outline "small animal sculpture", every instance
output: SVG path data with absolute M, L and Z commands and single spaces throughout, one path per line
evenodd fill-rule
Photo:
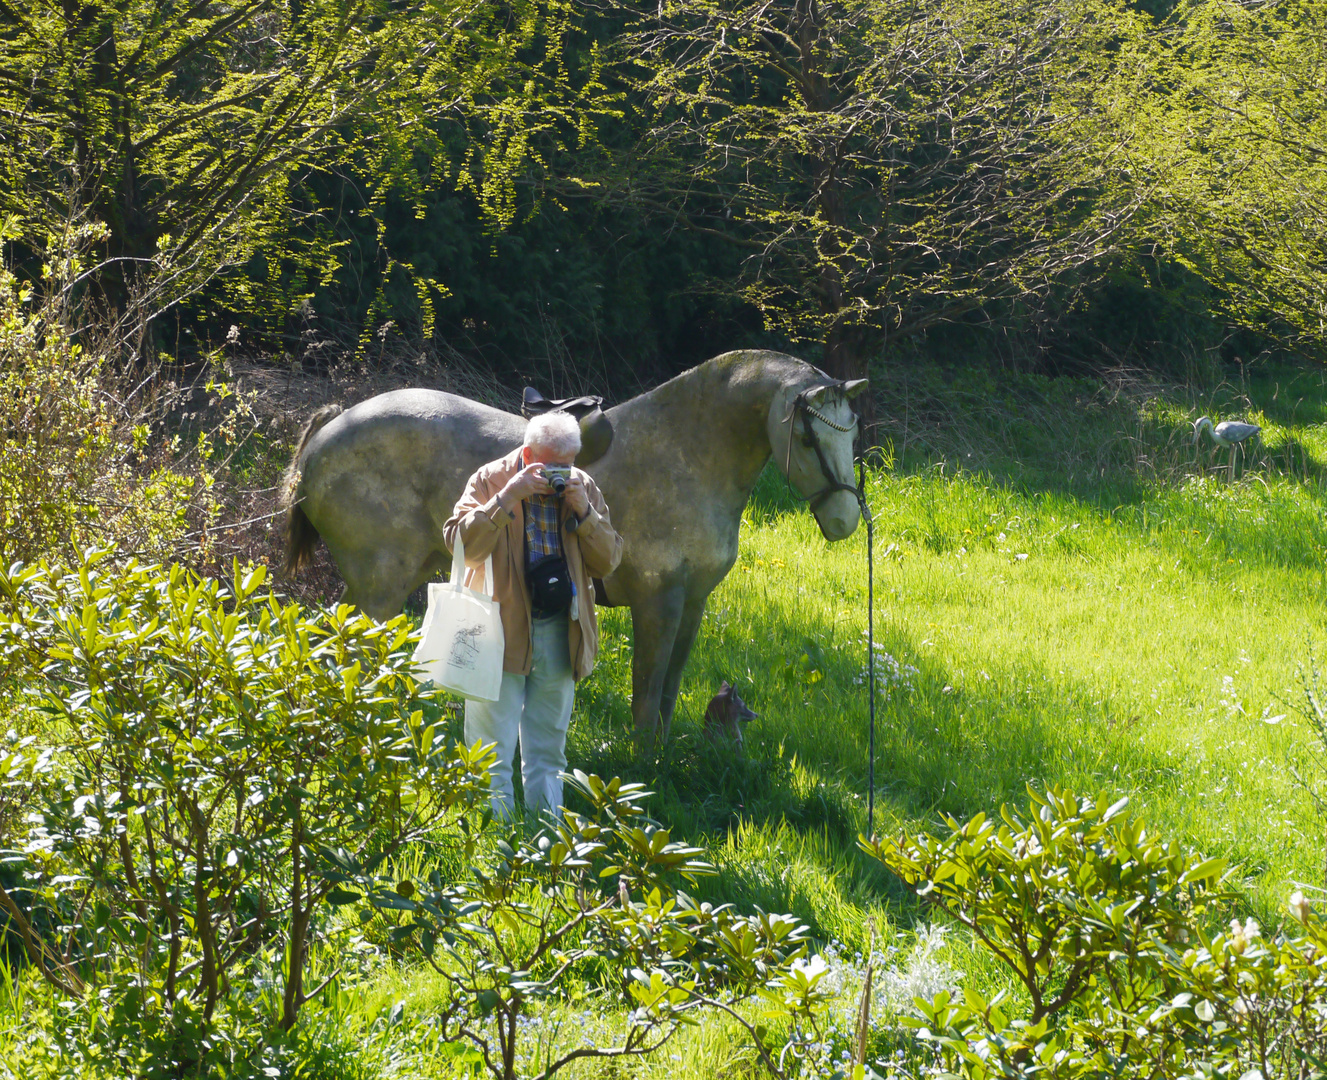
M 1231 447 L 1248 439 L 1260 431 L 1259 425 L 1235 421 L 1224 421 L 1214 426 L 1210 418 L 1204 415 L 1194 423 L 1195 445 L 1200 438 L 1203 430 L 1207 430 L 1213 442 L 1222 447 Z
M 717 746 L 722 745 L 731 747 L 741 754 L 744 744 L 742 725 L 760 717 L 744 703 L 734 688 L 725 680 L 709 703 L 704 717 L 703 732 L 706 739 Z

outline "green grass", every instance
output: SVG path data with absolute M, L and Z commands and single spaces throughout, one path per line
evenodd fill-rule
M 1151 828 L 1244 868 L 1240 907 L 1274 925 L 1294 882 L 1322 884 L 1324 827 L 1290 767 L 1296 761 L 1311 782 L 1312 733 L 1293 707 L 1302 696 L 1300 670 L 1323 637 L 1327 595 L 1327 395 L 1317 374 L 1263 372 L 1205 391 L 1122 380 L 1118 385 L 969 373 L 896 376 L 882 389 L 884 464 L 867 481 L 875 522 L 875 636 L 877 645 L 876 830 L 921 829 L 1024 800 L 1025 784 L 1125 795 Z M 703 884 L 706 898 L 795 912 L 849 953 L 865 946 L 869 921 L 903 973 L 922 913 L 894 880 L 856 851 L 855 836 L 867 826 L 866 535 L 831 546 L 770 470 L 748 509 L 739 563 L 713 596 L 684 681 L 672 743 L 658 762 L 638 766 L 630 749 L 630 618 L 621 609 L 601 612 L 603 646 L 594 677 L 579 688 L 568 756 L 575 767 L 647 781 L 655 792 L 651 811 L 680 837 L 705 846 L 721 873 Z M 428 1047 L 428 1006 L 441 992 L 435 976 L 382 960 L 350 994 L 310 1007 L 320 1075 L 450 1075 Z M 751 1057 L 730 1025 L 716 1020 L 688 1033 L 648 1062 L 620 1067 L 613 1075 L 713 1076 L 746 1072 Z M 1194 449 L 1189 422 L 1199 414 L 1253 417 L 1266 429 L 1232 483 L 1206 448 Z M 705 705 L 725 677 L 762 716 L 748 726 L 746 758 L 717 755 L 699 735 Z M 985 987 L 1001 980 L 987 960 L 955 932 L 930 956 Z M 592 1001 L 553 1009 L 548 1024 L 598 1024 L 608 1033 L 615 1021 Z M 404 1020 L 384 1021 L 399 1000 Z M 886 1022 L 876 1048 L 891 1045 Z M 849 964 L 844 1001 L 854 993 Z M 600 1075 L 591 1064 L 570 1075 Z

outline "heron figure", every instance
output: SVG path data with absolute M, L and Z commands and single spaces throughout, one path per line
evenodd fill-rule
M 1194 423 L 1195 447 L 1199 442 L 1203 430 L 1207 431 L 1216 445 L 1230 448 L 1229 469 L 1229 477 L 1233 480 L 1235 455 L 1236 449 L 1261 430 L 1259 425 L 1227 420 L 1215 425 L 1209 417 L 1203 415 Z

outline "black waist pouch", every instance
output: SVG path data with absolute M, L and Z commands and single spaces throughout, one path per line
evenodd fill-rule
M 527 569 L 527 580 L 530 590 L 533 612 L 536 617 L 547 617 L 564 613 L 569 609 L 573 595 L 573 585 L 565 558 L 560 555 L 550 555 L 542 558 Z

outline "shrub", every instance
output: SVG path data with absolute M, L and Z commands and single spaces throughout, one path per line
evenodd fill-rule
M 225 386 L 209 381 L 200 389 L 211 401 L 210 421 L 193 424 L 194 435 L 188 443 L 180 436 L 181 410 L 190 405 L 195 390 L 169 378 L 161 365 L 125 341 L 126 329 L 110 317 L 99 320 L 79 300 L 83 253 L 103 235 L 99 226 L 72 227 L 52 248 L 41 285 L 19 281 L 5 266 L 0 269 L 0 566 L 49 554 L 72 560 L 83 546 L 117 544 L 123 551 L 157 559 L 177 550 L 188 533 L 206 528 L 218 513 L 213 484 L 219 446 L 236 439 L 243 413 Z M 14 223 L 0 220 L 0 244 L 11 238 Z M 133 333 L 142 344 L 144 327 Z
M 642 786 L 575 772 L 567 782 L 590 806 L 585 815 L 569 809 L 531 836 L 498 840 L 492 866 L 473 866 L 467 879 L 449 884 L 434 875 L 415 884 L 392 908 L 400 909 L 391 933 L 398 944 L 415 944 L 452 990 L 438 1018 L 444 1039 L 468 1044 L 495 1080 L 514 1080 L 532 1006 L 570 998 L 574 987 L 588 982 L 627 1004 L 625 1028 L 614 1045 L 586 1045 L 577 1034 L 568 1044 L 544 1047 L 539 1077 L 547 1077 L 579 1059 L 640 1055 L 658 1048 L 703 1010 L 718 1010 L 745 1028 L 764 1064 L 776 1078 L 789 1077 L 801 1054 L 776 1053 L 770 1029 L 744 1015 L 738 1005 L 758 994 L 765 1017 L 781 1034 L 784 1051 L 819 1041 L 818 1014 L 830 995 L 822 959 L 807 960 L 807 928 L 793 917 L 697 902 L 671 883 L 675 875 L 692 881 L 713 871 L 696 849 L 673 841 L 668 830 L 647 819 L 641 804 L 649 793 Z
M 325 613 L 307 611 L 264 590 L 265 569 L 237 570 L 228 586 L 178 568 L 115 564 L 101 551 L 68 573 L 43 563 L 1 574 L 0 659 L 49 720 L 46 738 L 9 748 L 6 793 L 27 807 L 26 827 L 5 860 L 23 869 L 25 900 L 0 887 L 0 901 L 22 936 L 30 961 L 67 999 L 110 998 L 127 1071 L 139 1071 L 133 1056 L 165 1030 L 166 1058 L 201 1068 L 216 1005 L 249 973 L 274 966 L 281 989 L 280 1025 L 289 1030 L 304 1002 L 319 992 L 303 984 L 311 946 L 336 931 L 331 909 L 360 899 L 343 884 L 353 874 L 372 900 L 391 904 L 397 893 L 378 871 L 403 845 L 447 827 L 487 792 L 486 758 L 476 749 L 448 745 L 424 719 L 430 696 L 412 678 L 410 629 L 403 617 L 382 625 L 343 606 Z M 35 905 L 53 913 L 54 933 L 40 934 L 26 912 Z M 442 833 L 464 847 L 465 833 Z
M 949 835 L 862 839 L 861 847 L 900 876 L 918 898 L 964 924 L 1014 978 L 1026 999 L 1022 1009 L 999 994 L 989 999 L 972 988 L 916 1001 L 918 1035 L 937 1047 L 950 1074 L 977 1080 L 995 1076 L 1108 1077 L 1304 1077 L 1321 1075 L 1327 1064 L 1327 926 L 1298 891 L 1291 899 L 1292 921 L 1268 939 L 1254 920 L 1234 920 L 1220 933 L 1209 929 L 1213 914 L 1232 897 L 1226 886 L 1231 874 L 1223 860 L 1201 858 L 1149 833 L 1125 809 L 1126 800 L 1083 799 L 1055 788 L 1042 795 L 1030 790 L 1031 814 L 1026 821 L 1004 808 L 1000 825 L 979 814 L 965 825 L 949 819 Z

